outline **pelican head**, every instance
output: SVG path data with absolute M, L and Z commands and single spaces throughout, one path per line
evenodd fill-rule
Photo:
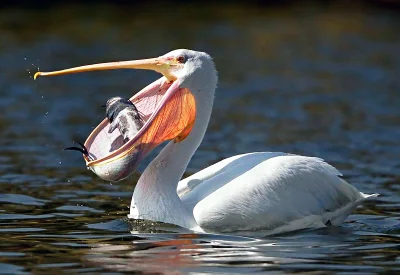
M 107 128 L 109 122 L 106 118 L 97 126 L 89 136 L 84 145 L 94 159 L 89 159 L 84 155 L 87 167 L 106 180 L 117 181 L 127 177 L 133 172 L 136 166 L 151 150 L 164 141 L 169 140 L 176 142 L 181 142 L 189 135 L 195 123 L 196 117 L 196 99 L 200 97 L 213 98 L 218 79 L 214 63 L 211 57 L 207 53 L 183 49 L 178 49 L 158 57 L 138 60 L 102 63 L 49 72 L 36 72 L 34 79 L 40 76 L 52 76 L 100 70 L 121 69 L 141 69 L 152 70 L 161 73 L 163 77 L 144 88 L 130 99 L 143 116 L 145 123 L 138 133 L 128 143 L 123 143 L 117 133 L 108 133 Z
M 200 92 L 194 90 L 215 90 L 218 81 L 217 74 L 214 63 L 210 55 L 206 54 L 208 53 L 184 49 L 178 49 L 170 52 L 161 57 L 170 60 L 175 60 L 180 62 L 180 66 L 171 67 L 170 74 L 177 79 L 180 83 L 180 87 L 185 88 L 191 89 L 193 93 Z M 204 89 L 205 86 L 211 89 Z

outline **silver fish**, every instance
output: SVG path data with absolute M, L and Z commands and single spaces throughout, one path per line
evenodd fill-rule
M 106 108 L 106 115 L 110 123 L 109 129 L 108 133 L 112 133 L 116 128 L 118 128 L 123 138 L 125 143 L 135 136 L 139 130 L 143 127 L 144 121 L 140 115 L 136 107 L 129 99 L 118 97 L 113 97 L 108 100 L 105 106 Z

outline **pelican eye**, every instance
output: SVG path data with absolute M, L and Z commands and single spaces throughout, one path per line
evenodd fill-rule
M 181 56 L 179 56 L 175 59 L 180 63 L 185 63 L 186 60 L 184 56 L 182 54 Z

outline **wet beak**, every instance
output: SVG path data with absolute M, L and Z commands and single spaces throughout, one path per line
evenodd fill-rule
M 137 69 L 152 70 L 158 72 L 162 74 L 166 77 L 169 82 L 176 80 L 176 78 L 173 74 L 173 71 L 183 65 L 176 60 L 170 58 L 160 57 L 155 58 L 129 61 L 112 62 L 95 64 L 76 67 L 57 71 L 47 72 L 39 72 L 35 73 L 34 78 L 35 79 L 40 76 L 53 76 L 69 74 L 85 72 L 102 70 L 123 69 Z

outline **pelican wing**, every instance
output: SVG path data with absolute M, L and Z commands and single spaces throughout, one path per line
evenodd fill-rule
M 235 178 L 270 158 L 287 155 L 290 154 L 279 152 L 253 152 L 234 156 L 224 159 L 190 176 L 182 180 L 178 183 L 177 190 L 179 196 L 185 203 L 193 206 L 201 200 L 222 186 L 233 180 Z M 195 189 L 196 188 L 195 192 L 190 192 Z
M 342 175 L 337 169 L 318 158 L 278 153 L 257 153 L 238 156 L 221 169 L 211 169 L 206 173 L 201 172 L 190 177 L 182 183 L 181 188 L 186 183 L 187 189 L 193 189 L 182 197 L 185 202 L 194 205 L 193 212 L 195 220 L 203 230 L 212 232 L 231 231 L 248 231 L 273 229 L 274 233 L 305 228 L 320 227 L 330 224 L 341 224 L 347 215 L 366 197 L 352 186 L 338 176 Z M 204 180 L 192 186 L 190 182 Z

